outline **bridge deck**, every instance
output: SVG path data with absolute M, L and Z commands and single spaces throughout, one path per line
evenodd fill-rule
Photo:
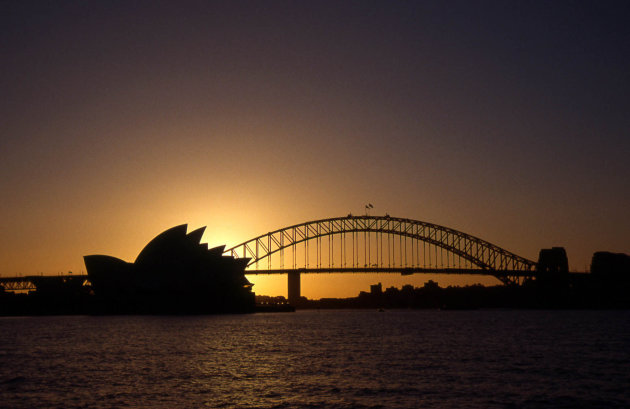
M 317 268 L 276 269 L 252 269 L 244 271 L 246 275 L 281 274 L 286 274 L 290 272 L 309 273 L 378 273 L 407 275 L 418 274 L 447 274 L 470 275 L 512 276 L 525 277 L 531 277 L 537 274 L 532 271 L 508 270 L 493 271 L 478 269 L 446 268 L 394 267 L 389 268 L 375 267 L 365 267 L 361 268 L 357 267 L 340 268 L 336 267 L 319 267 Z

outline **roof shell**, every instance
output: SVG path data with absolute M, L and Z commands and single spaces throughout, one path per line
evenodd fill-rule
M 190 241 L 186 234 L 187 228 L 187 224 L 183 224 L 171 228 L 161 233 L 150 241 L 141 251 L 133 264 L 140 265 L 154 262 L 164 258 L 165 254 L 171 254 L 174 250 L 183 248 Z

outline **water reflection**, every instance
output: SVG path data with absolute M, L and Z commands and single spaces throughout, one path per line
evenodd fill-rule
M 630 384 L 626 364 L 630 359 L 630 311 L 387 311 L 301 311 L 294 314 L 263 314 L 228 316 L 45 317 L 0 319 L 0 393 L 6 407 L 110 407 L 119 406 L 170 407 L 395 407 L 579 407 L 628 407 L 630 395 L 625 386 Z

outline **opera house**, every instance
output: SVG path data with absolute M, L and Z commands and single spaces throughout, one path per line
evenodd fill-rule
M 92 255 L 84 256 L 88 276 L 102 313 L 183 313 L 250 312 L 254 311 L 255 303 L 251 283 L 246 279 L 244 272 L 249 258 L 238 259 L 223 255 L 224 246 L 208 249 L 207 244 L 199 244 L 206 227 L 187 233 L 187 225 L 183 224 L 164 231 L 149 242 L 139 254 L 134 262 L 130 263 L 114 257 L 102 255 Z

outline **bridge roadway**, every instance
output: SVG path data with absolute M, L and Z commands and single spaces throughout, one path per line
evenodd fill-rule
M 454 268 L 433 268 L 411 267 L 322 267 L 320 268 L 273 269 L 264 269 L 260 270 L 252 269 L 244 271 L 246 275 L 281 274 L 286 274 L 294 272 L 305 273 L 391 273 L 404 275 L 421 274 L 445 274 L 478 275 L 506 276 L 527 277 L 532 277 L 536 274 L 531 271 L 509 270 L 493 271 L 478 269 Z

